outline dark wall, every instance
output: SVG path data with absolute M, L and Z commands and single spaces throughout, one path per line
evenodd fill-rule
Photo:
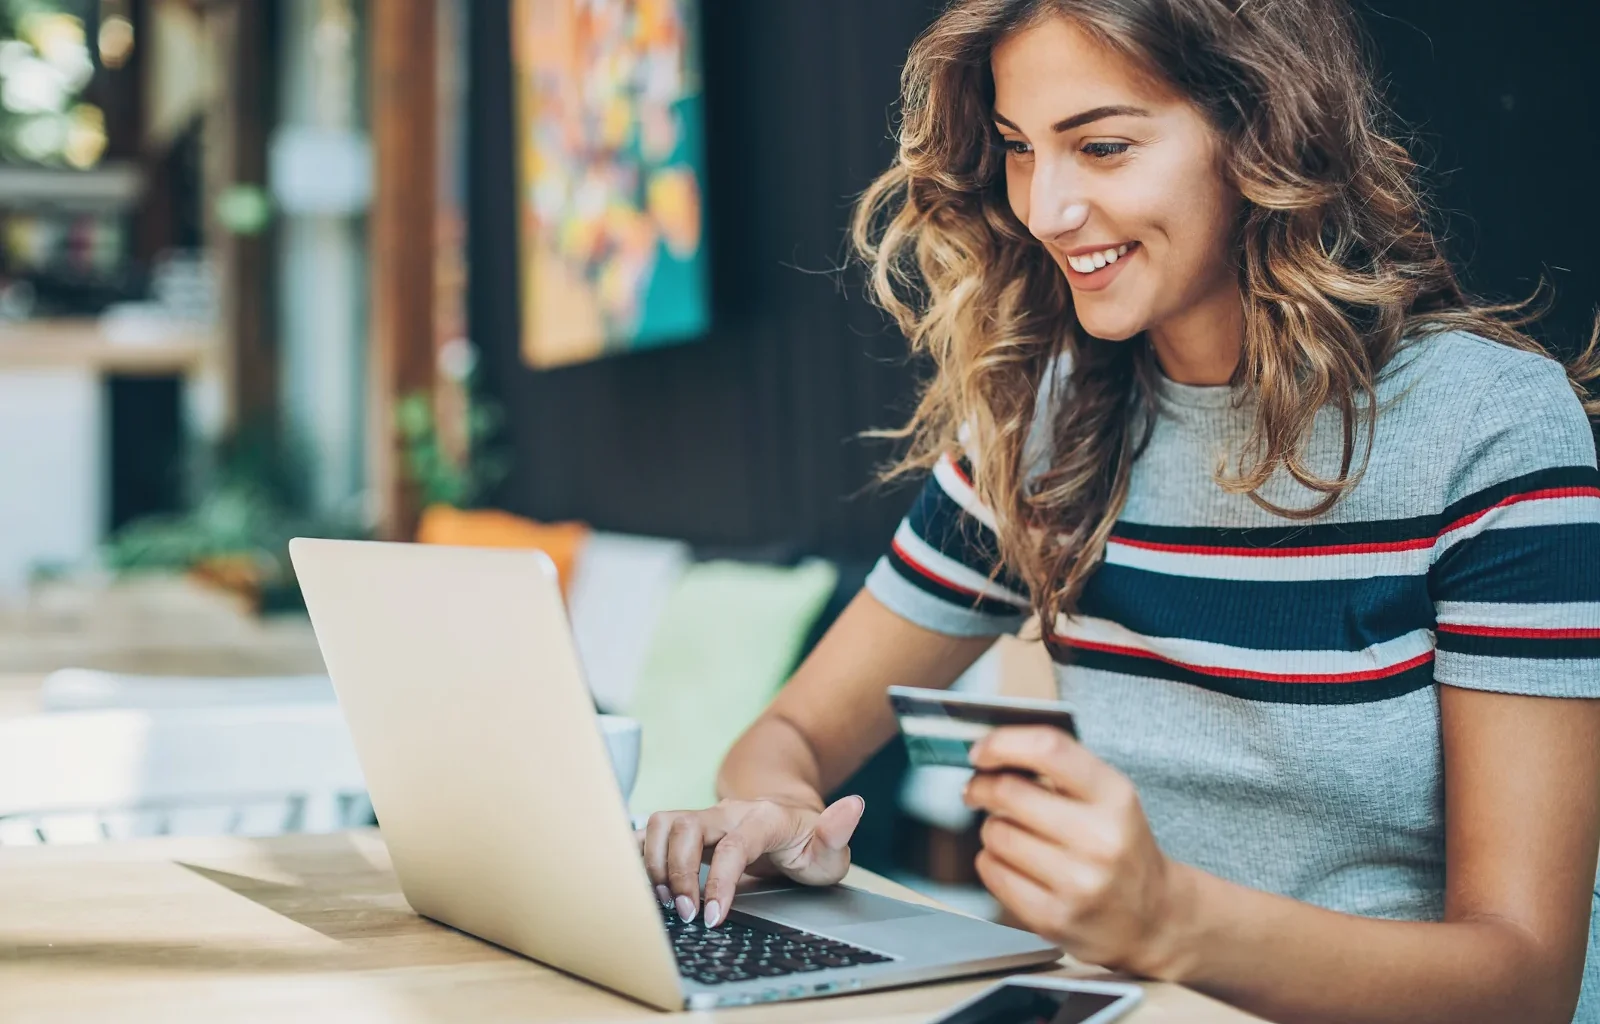
M 889 111 L 905 49 L 937 5 L 929 0 L 703 0 L 704 52 L 709 141 L 708 183 L 716 326 L 706 341 L 540 374 L 524 368 L 518 356 L 509 65 L 505 0 L 481 0 L 474 14 L 471 230 L 473 336 L 485 350 L 490 388 L 507 407 L 516 468 L 498 497 L 508 508 L 543 519 L 580 518 L 607 529 L 680 536 L 701 543 L 740 545 L 788 543 L 837 555 L 870 556 L 885 543 L 905 503 L 905 493 L 862 492 L 888 449 L 855 439 L 860 430 L 903 420 L 913 378 L 901 342 L 862 298 L 858 280 L 820 273 L 841 261 L 850 200 L 891 156 Z M 1586 329 L 1600 285 L 1598 208 L 1589 196 L 1600 129 L 1579 14 L 1591 4 L 1554 0 L 1384 0 L 1366 7 L 1393 99 L 1430 154 L 1455 253 L 1469 262 L 1474 286 L 1501 296 L 1525 295 L 1543 273 L 1560 289 L 1548 334 L 1568 344 Z
M 1600 229 L 1600 206 L 1593 194 L 1600 159 L 1600 79 L 1596 79 L 1592 21 L 1598 7 L 1591 0 L 1370 0 L 1361 8 L 1378 47 L 1391 104 L 1414 129 L 1435 188 L 1435 201 L 1445 214 L 1450 250 L 1475 288 L 1495 298 L 1526 298 L 1542 278 L 1553 288 L 1556 304 L 1534 333 L 1553 346 L 1569 348 L 1587 339 L 1600 293 L 1600 250 L 1592 243 Z
M 544 373 L 524 369 L 518 355 L 506 4 L 500 0 L 475 9 L 471 223 L 474 337 L 485 350 L 490 381 L 507 408 L 517 467 L 501 498 L 510 508 L 541 518 L 576 517 L 609 529 L 678 536 L 709 544 L 757 545 L 780 541 L 837 554 L 873 553 L 887 540 L 907 498 L 879 493 L 853 501 L 889 450 L 852 439 L 861 431 L 901 420 L 910 384 L 903 343 L 859 295 L 843 296 L 838 277 L 822 273 L 843 259 L 842 233 L 851 195 L 864 187 L 892 156 L 889 117 L 901 58 L 932 8 L 923 0 L 708 0 L 703 5 L 703 46 L 708 138 L 709 243 L 713 260 L 714 328 L 707 340 Z

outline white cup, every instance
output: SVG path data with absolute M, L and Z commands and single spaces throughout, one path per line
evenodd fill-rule
M 629 799 L 637 777 L 640 757 L 642 732 L 639 722 L 629 717 L 605 714 L 597 716 L 606 743 L 609 756 L 618 785 L 625 800 Z

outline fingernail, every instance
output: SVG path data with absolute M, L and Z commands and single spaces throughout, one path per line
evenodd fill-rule
M 659 903 L 664 907 L 673 905 L 673 900 L 669 890 L 663 885 L 655 885 L 655 893 Z
M 694 919 L 696 912 L 696 902 L 686 896 L 678 896 L 675 901 L 675 906 L 682 921 L 686 923 L 690 922 Z
M 706 927 L 713 928 L 720 922 L 721 914 L 721 909 L 717 900 L 711 900 L 706 903 L 703 916 Z

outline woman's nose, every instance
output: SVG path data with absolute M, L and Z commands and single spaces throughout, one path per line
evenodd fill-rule
M 1042 242 L 1052 242 L 1065 234 L 1078 230 L 1086 224 L 1089 216 L 1089 205 L 1081 201 L 1047 197 L 1040 197 L 1031 204 L 1032 215 L 1028 226 L 1031 233 Z

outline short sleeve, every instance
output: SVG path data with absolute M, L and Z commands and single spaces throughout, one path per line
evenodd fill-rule
M 977 498 L 967 465 L 947 457 L 936 464 L 934 472 L 896 532 L 891 547 L 867 579 L 867 590 L 881 603 L 910 622 L 933 631 L 955 636 L 997 636 L 1018 631 L 1030 606 L 1020 581 L 1000 567 L 993 515 Z
M 1462 452 L 1428 578 L 1436 617 L 1436 681 L 1452 686 L 1538 696 L 1600 697 L 1600 482 L 1591 427 L 1559 363 L 1519 353 L 1506 372 L 1492 382 L 1473 415 L 1461 422 L 1472 433 Z

